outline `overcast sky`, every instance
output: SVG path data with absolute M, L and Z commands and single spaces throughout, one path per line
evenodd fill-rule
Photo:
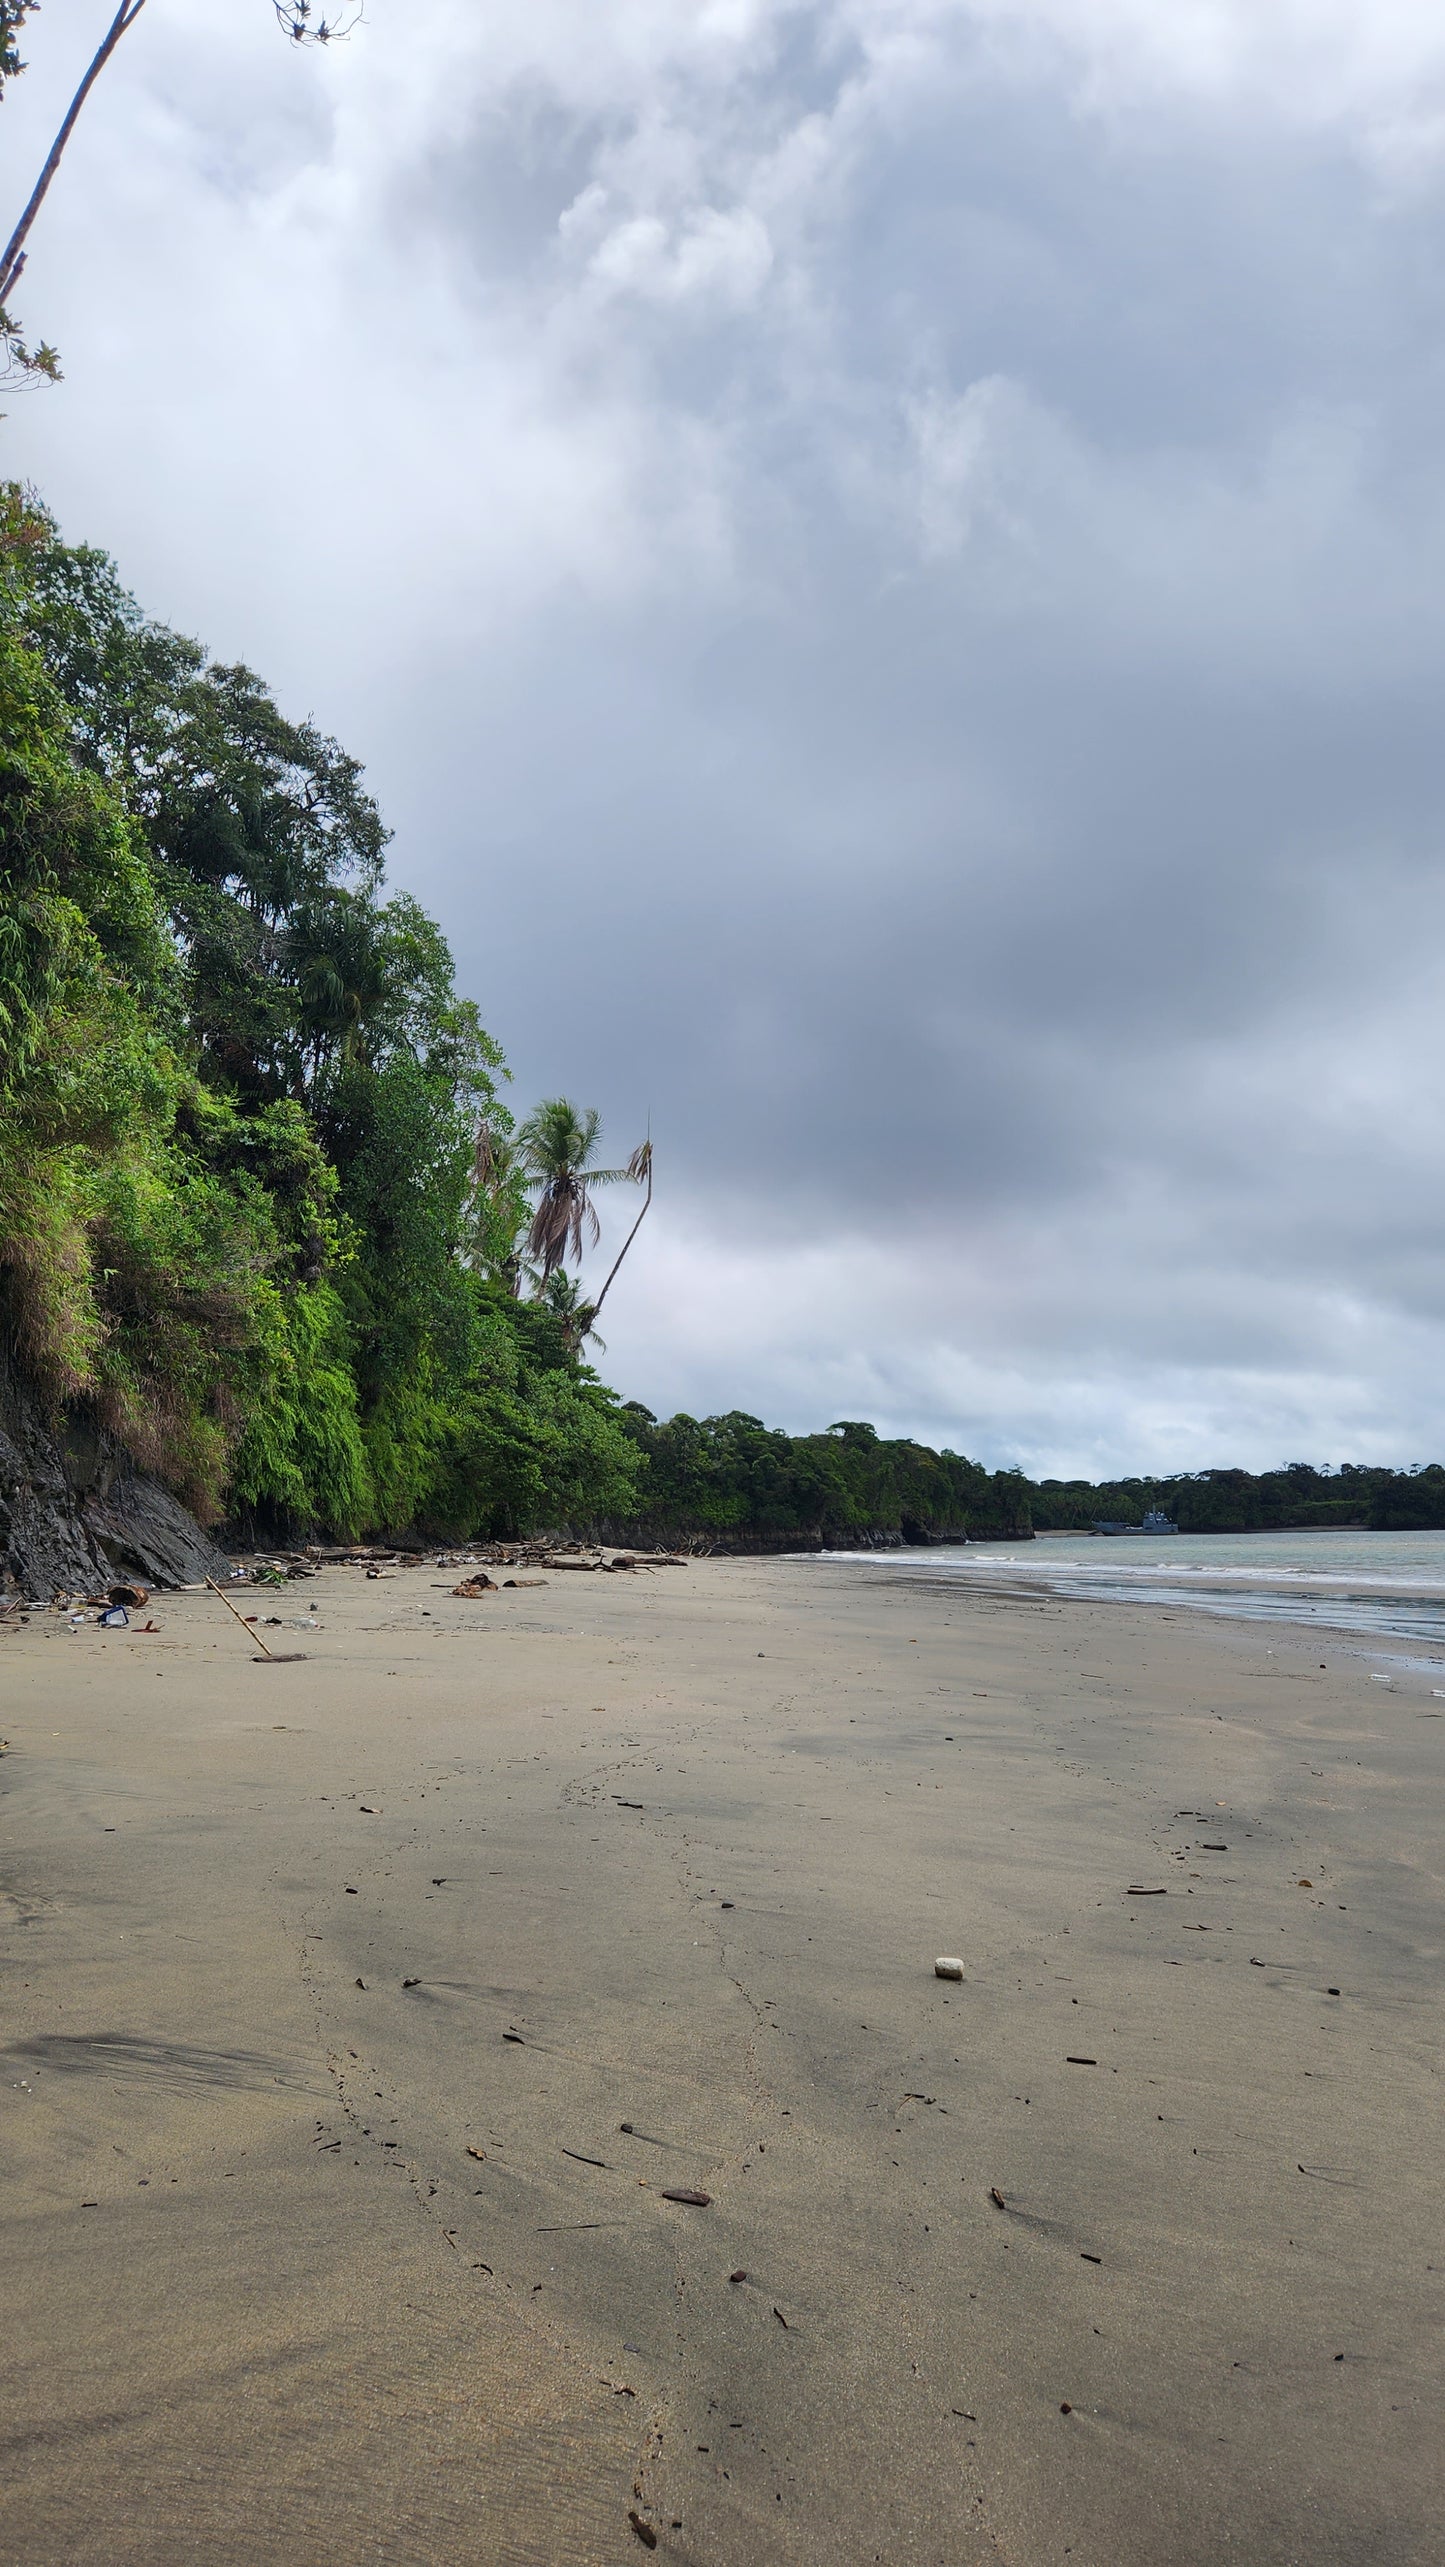
M 1053 1471 L 1445 1457 L 1445 795 L 1445 16 L 1431 0 L 369 0 L 366 25 L 326 55 L 288 53 L 267 0 L 151 0 L 94 97 L 33 240 L 19 317 L 61 344 L 64 386 L 9 396 L 1 460 L 35 479 L 71 535 L 107 546 L 148 608 L 257 668 L 364 759 L 396 834 L 392 871 L 438 913 L 526 1104 L 558 1089 L 598 1105 L 619 1159 L 652 1121 L 659 1202 L 606 1309 L 607 1377 L 661 1412 L 744 1407 L 796 1429 L 856 1416 L 994 1461 Z M 3 114 L 5 190 L 17 206 L 112 0 L 46 0 Z

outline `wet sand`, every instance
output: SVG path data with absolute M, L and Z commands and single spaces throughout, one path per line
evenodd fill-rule
M 1441 2554 L 1441 1713 L 1426 1677 L 1379 1687 L 1342 1641 L 1043 1598 L 914 1588 L 863 1566 L 715 1561 L 641 1578 L 570 1575 L 467 1605 L 430 1564 L 379 1583 L 341 1569 L 289 1590 L 275 1610 L 322 1626 L 267 1635 L 307 1663 L 261 1668 L 213 1598 L 160 1599 L 157 1637 L 33 1623 L 0 1641 L 0 1949 L 5 1985 L 0 2558 L 39 2567 L 356 2567 L 356 2562 L 626 2562 L 645 2551 L 703 2566 L 1032 2567 L 1421 2567 Z M 934 1979 L 935 1954 L 963 1956 L 962 1986 Z

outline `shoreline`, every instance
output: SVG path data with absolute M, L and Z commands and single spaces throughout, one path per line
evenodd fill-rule
M 870 1574 L 867 1564 L 732 1558 L 454 1599 L 455 1569 L 326 1569 L 274 1603 L 292 1665 L 259 1667 L 215 1598 L 155 1597 L 153 1636 L 39 1618 L 1 1638 L 0 1943 L 7 1979 L 5 2297 L 14 2358 L 2 2466 L 13 2551 L 47 2567 L 310 2566 L 323 2558 L 619 2562 L 642 2554 L 635 2512 L 668 2558 L 935 2567 L 1072 2558 L 1088 2567 L 1214 2567 L 1218 2558 L 1425 2567 L 1445 2493 L 1430 2417 L 1442 2386 L 1434 2214 L 1441 1719 L 1427 1680 L 1378 1688 L 1340 1642 L 1315 1633 Z M 937 1952 L 963 1954 L 962 1987 L 933 1978 Z

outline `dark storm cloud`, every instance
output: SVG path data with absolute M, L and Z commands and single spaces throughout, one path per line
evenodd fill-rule
M 73 376 L 16 434 L 72 530 L 111 544 L 150 603 L 256 660 L 364 754 L 397 827 L 396 871 L 435 905 L 527 1097 L 560 1086 L 597 1099 L 619 1144 L 653 1120 L 665 1179 L 653 1236 L 608 1312 L 612 1377 L 659 1405 L 745 1404 L 797 1423 L 856 1413 L 996 1454 L 1091 1463 L 1444 1449 L 1440 1134 L 1442 505 L 1439 35 L 1423 6 L 1299 15 L 1276 0 L 1087 5 L 621 6 L 602 24 L 576 0 L 490 22 L 438 0 L 410 11 L 406 49 L 277 65 L 255 0 L 225 0 L 211 50 L 155 0 L 31 270 Z

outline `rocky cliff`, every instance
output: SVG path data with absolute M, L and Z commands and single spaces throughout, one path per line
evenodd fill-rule
M 0 1352 L 0 1580 L 33 1598 L 92 1591 L 118 1577 L 139 1578 L 152 1586 L 174 1586 L 229 1575 L 229 1563 L 189 1512 L 156 1478 L 142 1471 L 111 1433 L 82 1413 L 53 1414 L 8 1357 Z

